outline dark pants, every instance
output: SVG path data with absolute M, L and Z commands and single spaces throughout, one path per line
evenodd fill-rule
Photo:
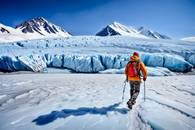
M 129 101 L 133 104 L 134 104 L 139 94 L 140 90 L 140 86 L 141 82 L 139 81 L 131 81 L 129 82 L 130 84 L 130 97 Z

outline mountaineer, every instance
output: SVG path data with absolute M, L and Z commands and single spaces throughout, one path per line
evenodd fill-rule
M 128 106 L 131 110 L 132 108 L 132 107 L 136 102 L 136 100 L 139 94 L 140 90 L 141 78 L 141 73 L 139 72 L 142 72 L 143 77 L 143 81 L 145 82 L 147 78 L 147 72 L 146 68 L 144 64 L 139 58 L 139 54 L 136 52 L 135 51 L 131 57 L 130 56 L 130 60 L 127 64 L 125 68 L 126 80 L 126 81 L 130 83 L 130 98 L 128 102 L 127 103 Z

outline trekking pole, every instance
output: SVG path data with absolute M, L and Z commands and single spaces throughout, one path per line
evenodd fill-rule
M 122 102 L 124 101 L 124 96 L 126 85 L 126 81 L 125 79 L 123 89 Z
M 144 103 L 146 99 L 146 92 L 145 81 L 144 82 Z

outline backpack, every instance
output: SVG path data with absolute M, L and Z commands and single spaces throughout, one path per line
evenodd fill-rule
M 130 61 L 128 62 L 128 66 L 127 75 L 130 77 L 136 77 L 140 75 L 140 73 L 138 69 L 138 67 L 139 61 L 135 62 L 136 61 Z

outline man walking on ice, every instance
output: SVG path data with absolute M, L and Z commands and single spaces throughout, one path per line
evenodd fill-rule
M 143 75 L 143 80 L 146 81 L 147 76 L 147 72 L 146 68 L 144 64 L 139 58 L 139 54 L 136 52 L 135 51 L 131 57 L 130 56 L 130 60 L 127 64 L 125 69 L 126 79 L 127 83 L 129 80 L 130 86 L 130 98 L 128 102 L 127 103 L 128 106 L 131 110 L 132 108 L 132 107 L 136 102 L 136 100 L 139 94 L 140 90 L 141 78 L 140 76 L 141 72 L 140 74 L 141 71 Z

